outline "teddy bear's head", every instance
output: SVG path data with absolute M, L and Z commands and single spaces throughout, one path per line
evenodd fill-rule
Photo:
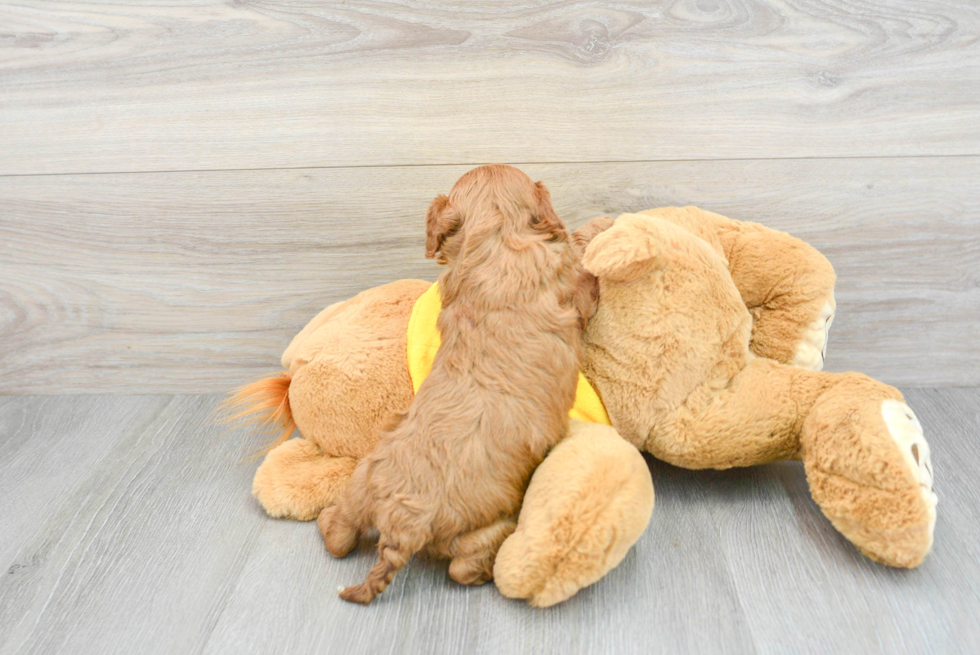
M 746 362 L 752 320 L 729 273 L 726 262 L 709 244 L 678 227 L 643 214 L 624 214 L 602 232 L 592 235 L 583 255 L 584 267 L 599 278 L 601 302 L 585 334 L 585 373 L 600 389 L 603 401 L 619 432 L 637 447 L 659 454 L 649 438 L 660 420 L 702 387 L 725 383 Z

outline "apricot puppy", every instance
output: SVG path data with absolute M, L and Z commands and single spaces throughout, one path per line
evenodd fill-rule
M 339 503 L 322 511 L 318 523 L 328 551 L 339 558 L 353 550 L 361 533 L 373 526 L 379 530 L 379 559 L 362 584 L 341 590 L 342 599 L 367 604 L 382 591 L 414 554 L 424 550 L 435 556 L 451 559 L 449 575 L 461 584 L 481 584 L 490 581 L 497 549 L 516 526 L 516 518 L 529 478 L 549 449 L 565 436 L 579 369 L 581 331 L 596 305 L 595 280 L 580 266 L 564 226 L 552 207 L 547 189 L 511 166 L 495 165 L 476 168 L 459 179 L 448 196 L 438 195 L 428 211 L 426 225 L 426 256 L 448 266 L 438 280 L 444 308 L 437 321 L 442 341 L 431 370 L 407 411 L 396 417 L 371 455 L 360 461 Z

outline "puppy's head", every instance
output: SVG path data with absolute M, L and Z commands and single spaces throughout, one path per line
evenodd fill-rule
M 426 225 L 426 257 L 431 258 L 439 257 L 439 262 L 444 264 L 455 259 L 466 237 L 483 238 L 498 230 L 506 242 L 513 244 L 528 240 L 566 241 L 568 237 L 565 226 L 552 207 L 548 189 L 540 182 L 535 183 L 523 172 L 511 166 L 496 164 L 476 168 L 463 175 L 456 183 L 448 196 L 440 195 L 435 198 L 428 211 Z

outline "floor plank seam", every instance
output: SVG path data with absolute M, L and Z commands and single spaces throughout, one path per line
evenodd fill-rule
M 966 159 L 980 157 L 979 153 L 887 155 L 833 155 L 778 157 L 733 157 L 699 158 L 612 159 L 594 160 L 538 160 L 503 162 L 515 166 L 649 164 L 789 161 L 896 160 L 927 159 Z M 444 162 L 409 164 L 380 163 L 376 164 L 303 165 L 297 166 L 226 168 L 201 168 L 146 170 L 76 171 L 41 173 L 0 173 L 0 178 L 60 177 L 79 176 L 162 174 L 282 171 L 299 170 L 329 170 L 433 168 L 474 167 L 489 163 L 482 161 L 466 162 Z

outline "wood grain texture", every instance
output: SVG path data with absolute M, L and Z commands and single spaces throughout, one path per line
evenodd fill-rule
M 980 530 L 974 516 L 980 497 L 974 482 L 980 474 L 980 388 L 906 390 L 931 443 L 939 504 L 934 551 L 919 569 L 903 572 L 869 562 L 837 534 L 810 499 L 799 462 L 719 472 L 689 472 L 650 460 L 658 500 L 650 527 L 620 566 L 598 583 L 552 609 L 536 610 L 501 597 L 492 586 L 467 589 L 449 582 L 444 563 L 414 560 L 377 602 L 366 608 L 341 602 L 335 588 L 362 578 L 374 559 L 370 541 L 342 561 L 326 554 L 314 524 L 269 519 L 249 496 L 249 479 L 256 465 L 241 459 L 257 442 L 238 431 L 217 437 L 209 417 L 218 397 L 120 396 L 0 397 L 0 497 L 6 501 L 0 514 L 0 653 L 218 653 L 680 653 L 976 653 L 980 645 L 974 622 L 980 610 Z
M 939 497 L 934 549 L 921 567 L 911 572 L 880 566 L 865 558 L 830 525 L 811 498 L 800 463 L 784 463 L 730 472 L 689 472 L 670 468 L 675 485 L 697 485 L 710 497 L 709 509 L 758 653 L 973 653 L 980 647 L 973 617 L 980 608 L 980 560 L 973 509 L 980 500 L 980 493 L 967 476 L 980 473 L 980 444 L 975 437 L 980 427 L 980 393 L 975 389 L 906 389 L 906 398 L 919 417 L 931 447 Z M 666 485 L 657 479 L 658 491 Z
M 149 396 L 118 402 L 111 397 L 103 397 L 57 400 L 52 397 L 39 396 L 16 401 L 0 397 L 0 535 L 0 564 L 8 575 L 20 575 L 19 569 L 30 568 L 37 558 L 44 556 L 44 548 L 36 550 L 27 561 L 17 562 L 18 544 L 33 540 L 44 531 L 49 519 L 91 476 L 92 470 L 117 446 L 139 417 L 160 401 Z M 12 608 L 0 604 L 0 618 Z M 92 435 L 86 440 L 77 441 L 78 434 Z
M 15 177 L 0 178 L 0 393 L 220 392 L 278 368 L 279 357 L 293 335 L 323 307 L 372 286 L 404 277 L 436 278 L 439 267 L 423 258 L 423 220 L 428 203 L 467 170 L 468 166 Z M 525 171 L 549 185 L 558 211 L 573 228 L 596 213 L 616 213 L 666 205 L 696 204 L 737 219 L 758 221 L 804 238 L 826 253 L 838 271 L 838 308 L 827 356 L 830 370 L 860 370 L 891 383 L 919 386 L 980 384 L 980 157 L 955 158 L 526 165 Z
M 811 2 L 807 0 L 680 0 L 673 2 L 428 2 L 356 0 L 345 2 L 72 2 L 8 0 L 0 4 L 0 174 L 61 173 L 527 161 L 538 162 L 980 154 L 980 11 L 973 0 L 891 0 L 887 2 Z
M 251 466 L 242 464 L 243 439 L 216 439 L 218 431 L 212 424 L 213 397 L 98 397 L 28 398 L 0 401 L 0 439 L 18 442 L 20 448 L 2 457 L 4 493 L 13 490 L 16 503 L 4 512 L 4 541 L 0 598 L 0 653 L 194 652 L 206 639 L 236 581 L 252 543 L 262 529 L 261 514 L 248 495 Z M 31 490 L 51 498 L 44 506 L 19 500 L 33 497 Z M 48 464 L 25 469 L 24 459 Z M 86 420 L 63 420 L 81 414 Z M 66 485 L 63 478 L 82 481 Z
M 376 558 L 376 551 L 368 541 L 344 560 L 330 560 L 314 525 L 279 524 L 273 529 L 263 531 L 239 584 L 211 638 L 206 653 L 234 652 L 253 649 L 257 652 L 366 653 L 630 653 L 754 653 L 743 607 L 735 591 L 704 496 L 697 488 L 657 490 L 657 505 L 649 532 L 615 571 L 570 601 L 544 611 L 532 611 L 525 603 L 504 599 L 492 586 L 465 589 L 449 581 L 445 563 L 417 561 L 395 579 L 382 601 L 365 608 L 338 601 L 336 587 L 361 580 Z M 290 589 L 288 597 L 267 593 L 275 588 Z M 306 621 L 301 617 L 326 617 L 330 620 Z M 281 618 L 271 622 L 266 618 L 277 612 Z

